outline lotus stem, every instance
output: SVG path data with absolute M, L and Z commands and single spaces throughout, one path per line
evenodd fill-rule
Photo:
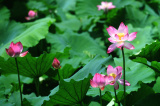
M 101 89 L 99 89 L 100 95 L 100 102 L 101 106 L 102 106 L 102 98 L 101 93 Z
M 125 79 L 125 60 L 124 51 L 124 47 L 122 47 L 122 51 L 123 61 L 123 73 L 124 85 L 124 106 L 125 106 L 126 99 L 125 95 L 126 96 L 125 94 L 126 92 Z
M 19 71 L 17 58 L 15 58 L 17 68 L 18 76 L 19 85 L 20 93 L 21 105 L 22 106 L 23 104 L 22 98 L 22 94 L 20 82 L 20 78 Z
M 117 99 L 116 90 L 114 87 L 115 99 L 116 104 L 117 103 Z
M 118 100 L 116 92 L 116 89 L 114 87 L 115 98 L 115 102 L 118 103 L 118 106 L 120 106 L 120 102 L 119 104 Z

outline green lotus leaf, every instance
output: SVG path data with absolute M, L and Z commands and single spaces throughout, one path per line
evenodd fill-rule
M 6 53 L 5 48 L 8 48 L 10 44 L 12 41 L 15 42 L 19 42 L 19 41 L 21 42 L 23 46 L 28 47 L 32 47 L 36 45 L 37 43 L 38 45 L 39 40 L 44 39 L 45 37 L 48 33 L 48 29 L 50 25 L 54 22 L 54 20 L 50 18 L 43 18 L 45 19 L 41 19 L 34 22 L 30 22 L 25 24 L 17 23 L 13 21 L 9 22 L 6 23 L 5 21 L 2 23 L 0 23 L 1 24 L 3 24 L 3 27 L 0 25 L 1 26 L 0 29 L 1 33 L 2 33 L 0 37 L 0 49 L 1 47 L 0 55 L 3 57 L 9 57 Z
M 51 54 L 50 54 L 44 53 L 46 54 L 42 54 L 40 57 L 36 58 L 38 57 L 33 57 L 29 54 L 28 53 L 25 57 L 21 58 L 17 58 L 18 62 L 19 72 L 20 70 L 20 75 L 21 75 L 33 78 L 42 76 L 45 72 L 46 73 L 51 66 L 55 55 Z M 1 58 L 0 65 L 0 66 L 2 70 L 0 70 L 3 74 L 17 74 L 17 69 L 16 65 L 15 58 L 10 58 L 6 61 Z

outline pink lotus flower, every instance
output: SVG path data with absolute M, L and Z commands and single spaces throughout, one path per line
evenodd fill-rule
M 112 5 L 112 2 L 101 2 L 101 5 L 97 5 L 99 11 L 100 10 L 102 9 L 103 10 L 109 10 L 115 8 L 117 6 Z
M 30 20 L 35 18 L 37 16 L 37 12 L 36 12 L 32 10 L 31 9 L 28 13 L 28 17 L 26 17 L 25 16 L 26 20 Z
M 54 58 L 52 65 L 55 69 L 57 69 L 61 68 L 59 60 L 56 58 Z
M 15 45 L 12 41 L 9 47 L 9 49 L 6 49 L 7 54 L 12 57 L 23 57 L 27 55 L 28 51 L 21 53 L 23 49 L 23 46 L 21 42 L 17 42 Z
M 135 48 L 133 45 L 125 41 L 131 41 L 135 39 L 136 37 L 137 32 L 133 32 L 130 34 L 128 34 L 128 28 L 126 24 L 126 27 L 122 21 L 117 31 L 114 27 L 110 26 L 108 27 L 110 28 L 106 28 L 108 32 L 111 37 L 107 39 L 109 40 L 109 41 L 113 43 L 113 44 L 109 46 L 107 53 L 111 53 L 116 47 L 119 48 L 124 47 L 131 50 Z
M 110 83 L 108 84 L 113 85 L 114 85 L 114 88 L 117 89 L 119 88 L 119 84 L 115 81 L 117 81 L 122 85 L 124 85 L 123 79 L 120 79 L 122 75 L 122 70 L 123 70 L 121 66 L 117 66 L 116 68 L 113 68 L 110 64 L 107 69 L 108 79 L 106 80 L 106 84 Z M 125 82 L 125 86 L 130 86 L 130 84 L 126 79 Z
M 108 78 L 104 75 L 97 73 L 96 73 L 93 78 L 92 81 L 90 78 L 90 83 L 93 88 L 97 88 L 97 87 L 101 89 L 102 90 L 104 90 L 105 86 L 106 84 L 107 86 L 106 82 L 106 78 Z

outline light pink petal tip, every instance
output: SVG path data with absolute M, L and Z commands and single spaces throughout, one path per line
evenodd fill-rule
M 107 53 L 110 53 L 116 49 L 116 43 L 113 44 L 108 47 Z
M 27 55 L 28 51 L 24 51 L 26 52 L 20 53 L 20 57 L 23 57 Z
M 111 37 L 112 37 L 116 36 L 114 35 L 117 34 L 117 29 L 113 28 L 115 27 L 110 26 L 107 28 L 106 29 Z
M 131 41 L 135 39 L 136 37 L 137 32 L 131 32 L 133 33 L 129 34 L 128 41 Z
M 119 34 L 120 33 L 124 33 L 126 29 L 126 27 L 122 21 L 118 29 Z
M 125 49 L 126 48 L 131 50 L 136 48 L 131 44 L 127 42 L 125 42 L 124 45 Z
M 124 79 L 120 79 L 118 80 L 121 85 L 124 85 Z M 130 86 L 131 85 L 126 79 L 125 82 L 125 86 Z

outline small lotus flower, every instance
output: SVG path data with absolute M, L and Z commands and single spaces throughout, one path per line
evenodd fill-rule
M 102 10 L 101 9 L 105 11 L 108 10 L 115 8 L 116 6 L 113 5 L 112 2 L 103 2 L 102 0 L 101 5 L 97 5 L 98 9 L 98 10 Z
M 12 57 L 23 57 L 27 55 L 28 51 L 21 53 L 23 49 L 23 46 L 21 42 L 17 42 L 15 45 L 12 41 L 9 47 L 9 49 L 6 49 L 7 54 Z
M 101 89 L 102 90 L 104 90 L 105 86 L 106 84 L 107 86 L 106 79 L 107 77 L 104 75 L 97 73 L 96 73 L 93 78 L 92 81 L 90 78 L 90 83 L 93 88 L 97 88 L 97 87 Z
M 54 58 L 52 65 L 55 69 L 57 69 L 61 68 L 59 60 L 56 58 Z
M 27 19 L 25 20 L 30 20 L 35 18 L 37 16 L 37 12 L 36 11 L 30 10 L 28 13 L 28 17 L 24 17 Z
M 107 69 L 108 79 L 109 80 L 106 80 L 107 85 L 109 82 L 110 85 L 114 85 L 114 88 L 117 89 L 119 88 L 119 84 L 115 81 L 117 81 L 122 85 L 124 85 L 124 82 L 123 81 L 125 80 L 121 79 L 120 79 L 122 75 L 122 67 L 120 66 L 115 67 L 117 68 L 113 68 L 110 64 Z M 125 86 L 130 86 L 130 84 L 126 79 L 125 82 Z
M 135 48 L 133 45 L 125 41 L 131 41 L 135 39 L 136 37 L 137 32 L 133 32 L 130 34 L 128 34 L 128 28 L 126 24 L 126 27 L 122 21 L 117 31 L 114 27 L 110 26 L 108 27 L 110 28 L 106 28 L 106 29 L 111 37 L 107 39 L 109 40 L 109 41 L 113 43 L 113 44 L 109 46 L 107 53 L 111 53 L 116 47 L 119 48 L 124 47 L 131 50 Z

